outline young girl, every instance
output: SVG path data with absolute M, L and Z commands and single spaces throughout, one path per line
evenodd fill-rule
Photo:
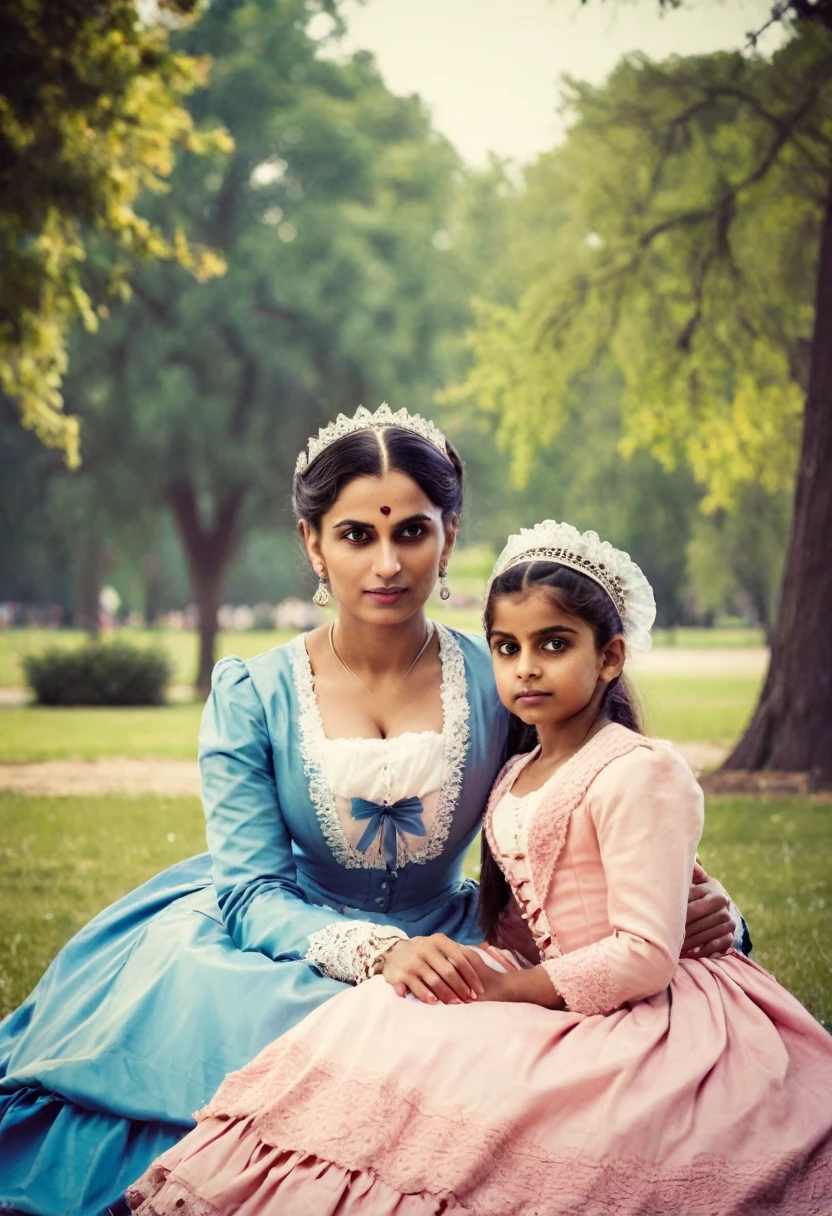
M 647 644 L 655 612 L 651 590 L 638 566 L 594 535 L 548 521 L 509 540 L 488 590 L 486 625 L 501 701 L 535 735 L 535 747 L 511 760 L 495 784 L 487 810 L 482 902 L 488 945 L 466 951 L 483 990 L 453 1004 L 400 1000 L 381 976 L 335 998 L 226 1080 L 187 1138 L 160 1158 L 128 1193 L 129 1205 L 143 1216 L 423 1216 L 458 1212 L 489 1216 L 633 1216 L 637 1213 L 710 1216 L 775 1211 L 793 1216 L 828 1216 L 832 1209 L 832 1039 L 775 979 L 734 951 L 724 959 L 679 959 L 689 879 L 702 826 L 702 795 L 685 764 L 671 746 L 642 736 L 622 678 L 627 647 Z

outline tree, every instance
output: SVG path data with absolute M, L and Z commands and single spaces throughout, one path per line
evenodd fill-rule
M 212 4 L 198 24 L 176 38 L 187 55 L 212 57 L 211 83 L 191 101 L 196 126 L 221 122 L 236 140 L 233 154 L 181 158 L 171 178 L 171 191 L 153 203 L 150 219 L 182 227 L 192 238 L 223 253 L 228 274 L 201 286 L 171 263 L 139 270 L 132 296 L 94 343 L 80 333 L 67 384 L 67 399 L 91 433 L 109 427 L 114 441 L 127 451 L 147 496 L 168 504 L 188 560 L 201 634 L 198 688 L 210 681 L 218 610 L 231 561 L 248 530 L 265 520 L 290 521 L 286 508 L 295 457 L 310 433 L 336 412 L 382 401 L 424 410 L 444 369 L 444 322 L 455 307 L 456 289 L 443 233 L 461 167 L 449 143 L 435 133 L 419 99 L 392 97 L 366 54 L 344 65 L 319 56 L 319 44 L 306 30 L 315 10 L 303 0 L 245 0 Z
M 832 0 L 774 0 L 770 8 L 769 16 L 759 29 L 753 29 L 748 32 L 752 44 L 756 42 L 762 33 L 772 25 L 787 20 L 813 22 L 832 31 Z M 682 8 L 688 0 L 658 0 L 659 10 L 668 10 Z M 590 0 L 581 0 L 581 4 L 587 4 Z
M 602 90 L 571 83 L 569 105 L 576 120 L 564 150 L 544 159 L 537 172 L 573 186 L 567 212 L 517 307 L 483 305 L 473 340 L 476 360 L 466 388 L 498 410 L 520 477 L 530 464 L 541 433 L 552 436 L 560 425 L 571 384 L 605 351 L 610 350 L 625 379 L 625 444 L 630 452 L 645 446 L 669 466 L 684 459 L 705 489 L 705 509 L 731 508 L 753 484 L 776 497 L 798 477 L 788 552 L 769 672 L 754 719 L 727 764 L 729 768 L 811 771 L 819 781 L 832 781 L 829 698 L 832 693 L 832 644 L 823 626 L 832 585 L 827 539 L 832 529 L 832 327 L 832 42 L 819 22 L 803 24 L 770 62 L 737 53 L 651 64 L 639 58 L 623 62 Z
M 63 412 L 60 384 L 66 368 L 65 334 L 77 317 L 91 330 L 107 312 L 107 299 L 126 290 L 129 265 L 134 257 L 175 260 L 201 279 L 222 270 L 221 262 L 210 252 L 191 247 L 180 230 L 166 235 L 135 212 L 133 204 L 141 190 L 163 191 L 177 146 L 203 151 L 229 143 L 220 131 L 198 131 L 182 102 L 206 78 L 207 60 L 171 51 L 160 11 L 153 25 L 140 21 L 134 0 L 101 0 L 93 6 L 84 0 L 7 0 L 0 13 L 0 254 L 4 266 L 0 296 L 0 388 L 17 401 L 22 421 L 47 444 L 63 450 L 69 466 L 79 463 L 77 419 Z M 110 261 L 106 278 L 97 280 L 85 263 L 91 231 L 106 239 L 119 256 Z M 196 7 L 196 0 L 163 0 L 167 20 L 185 22 Z
M 771 644 L 777 617 L 778 599 L 787 544 L 792 494 L 785 492 L 777 497 L 767 494 L 757 486 L 751 486 L 741 497 L 733 510 L 697 515 L 687 549 L 687 568 L 697 614 L 703 616 L 732 613 L 749 616 L 763 628 L 767 642 Z

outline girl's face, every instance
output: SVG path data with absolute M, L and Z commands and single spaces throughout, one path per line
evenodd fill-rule
M 440 569 L 446 566 L 457 532 L 457 517 L 444 526 L 441 511 L 408 475 L 392 470 L 379 477 L 359 477 L 347 484 L 321 522 L 319 532 L 315 532 L 302 520 L 300 529 L 314 572 L 327 578 L 340 612 L 370 623 L 392 625 L 402 622 L 423 607 L 434 588 Z
M 585 621 L 562 610 L 552 595 L 543 589 L 532 589 L 514 595 L 501 597 L 494 602 L 493 625 L 489 640 L 499 696 L 505 707 L 526 723 L 539 727 L 560 727 L 596 702 L 596 712 L 606 685 L 622 672 L 625 656 L 624 639 L 618 634 L 601 651 L 597 647 L 593 630 Z

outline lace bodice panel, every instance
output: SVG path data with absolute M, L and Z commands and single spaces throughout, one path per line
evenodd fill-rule
M 302 634 L 290 644 L 294 683 L 299 709 L 300 746 L 311 799 L 327 844 L 336 860 L 347 868 L 383 869 L 388 865 L 382 848 L 358 849 L 366 826 L 354 823 L 352 799 L 358 797 L 379 803 L 396 789 L 392 800 L 417 797 L 423 802 L 422 817 L 425 835 L 397 832 L 396 866 L 433 860 L 443 852 L 459 796 L 469 739 L 469 708 L 464 660 L 458 643 L 450 631 L 437 624 L 442 675 L 443 735 L 432 732 L 411 733 L 389 739 L 326 739 L 314 684 L 314 678 Z
M 452 633 L 437 625 L 442 673 L 443 732 L 411 732 L 385 739 L 359 738 L 330 739 L 325 736 L 307 652 L 302 636 L 293 643 L 293 673 L 300 711 L 300 741 L 310 792 L 324 837 L 336 860 L 348 868 L 388 869 L 394 881 L 398 869 L 408 863 L 422 863 L 439 855 L 445 845 L 460 791 L 469 735 L 469 709 L 463 656 Z M 387 948 L 407 934 L 398 928 L 359 921 L 344 925 L 335 923 L 311 935 L 306 957 L 335 978 L 358 982 L 373 974 Z
M 430 832 L 435 822 L 444 769 L 445 743 L 443 735 L 436 732 L 409 733 L 385 739 L 356 738 L 324 739 L 321 750 L 321 769 L 333 795 L 342 829 L 352 851 L 364 853 L 368 865 L 384 864 L 381 832 L 377 834 L 365 849 L 359 848 L 368 828 L 368 820 L 354 818 L 353 799 L 359 799 L 378 805 L 395 805 L 406 799 L 418 799 L 422 806 L 409 826 L 416 827 L 420 818 L 426 835 Z M 407 860 L 424 845 L 424 836 L 407 830 L 407 821 L 400 823 L 397 833 L 397 852 Z

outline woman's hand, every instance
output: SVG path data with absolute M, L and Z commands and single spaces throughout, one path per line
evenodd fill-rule
M 690 890 L 687 913 L 686 934 L 681 956 L 701 958 L 724 954 L 731 949 L 738 926 L 734 908 L 725 890 L 719 882 L 709 876 L 698 862 L 694 865 L 693 880 Z
M 402 997 L 408 990 L 421 1001 L 432 1004 L 440 1002 L 448 1004 L 467 1003 L 482 996 L 484 990 L 480 977 L 471 962 L 465 948 L 443 934 L 436 934 L 426 937 L 416 937 L 399 941 L 385 953 L 381 972 L 388 983 L 395 987 Z

